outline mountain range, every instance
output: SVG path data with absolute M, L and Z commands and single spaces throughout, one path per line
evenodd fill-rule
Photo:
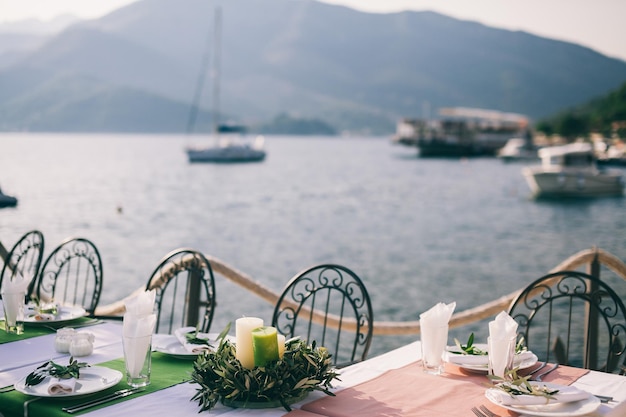
M 183 132 L 187 128 L 191 105 L 201 79 L 204 83 L 195 131 L 204 132 L 211 128 L 212 80 L 209 73 L 218 61 L 220 120 L 243 123 L 270 133 L 272 121 L 286 116 L 329 126 L 337 131 L 364 134 L 388 134 L 394 130 L 397 119 L 435 114 L 437 108 L 456 106 L 487 108 L 525 114 L 535 120 L 610 92 L 626 81 L 626 62 L 605 56 L 586 47 L 515 31 L 499 29 L 430 12 L 367 13 L 310 0 L 140 0 L 97 20 L 74 22 L 64 30 L 45 35 L 28 35 L 0 28 L 0 131 L 132 132 Z M 216 32 L 214 15 L 219 6 L 222 30 Z

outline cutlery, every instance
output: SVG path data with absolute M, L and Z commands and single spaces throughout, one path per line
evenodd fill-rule
M 546 366 L 547 362 L 542 362 L 541 365 L 530 372 L 529 371 L 528 375 L 532 375 L 534 374 Z
M 483 405 L 481 405 L 480 408 L 488 417 L 498 417 L 500 416 L 494 413 L 485 406 Z
M 558 363 L 556 363 L 546 371 L 543 372 L 535 376 L 534 379 L 536 381 L 542 381 L 542 378 L 546 375 L 553 371 L 559 366 Z
M 593 395 L 597 398 L 603 403 L 607 403 L 613 401 L 613 397 L 607 396 L 597 395 Z
M 0 388 L 0 393 L 4 393 L 9 392 L 14 390 L 15 388 L 13 384 L 1 387 Z
M 128 396 L 141 391 L 145 388 L 140 387 L 138 388 L 129 388 L 116 391 L 114 393 L 82 403 L 74 406 L 61 408 L 62 410 L 68 413 L 72 414 L 86 409 Z
M 51 330 L 56 331 L 61 327 L 79 328 L 92 326 L 98 324 L 103 323 L 103 320 L 95 318 L 92 318 L 92 319 L 85 321 L 81 323 L 72 325 L 70 324 L 57 325 L 56 327 L 53 325 L 47 325 L 41 326 Z
M 471 410 L 477 417 L 488 417 L 487 415 L 483 413 L 475 407 L 472 407 Z

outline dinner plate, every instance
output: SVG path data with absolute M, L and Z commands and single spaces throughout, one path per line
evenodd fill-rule
M 30 324 L 41 324 L 43 325 L 51 323 L 61 323 L 71 321 L 84 316 L 86 312 L 85 309 L 79 306 L 60 306 L 60 312 L 56 316 L 48 315 L 43 320 L 33 308 L 27 308 L 25 315 L 24 322 Z
M 600 407 L 602 401 L 590 393 L 586 399 L 578 401 L 563 403 L 557 403 L 541 405 L 529 405 L 525 406 L 515 405 L 505 405 L 497 402 L 486 396 L 493 404 L 526 416 L 543 417 L 573 417 L 586 415 L 592 413 Z M 562 385 L 541 382 L 550 389 L 558 389 Z
M 199 353 L 189 352 L 174 335 L 162 334 L 154 334 L 152 341 L 152 346 L 153 350 L 181 359 L 190 359 L 195 360 Z M 220 335 L 217 333 L 209 333 L 209 344 L 216 350 L 220 342 L 216 338 Z
M 446 360 L 464 369 L 475 372 L 488 372 L 488 355 L 465 355 L 454 352 L 459 350 L 458 346 L 448 346 L 446 349 Z M 529 368 L 536 364 L 539 358 L 531 352 L 525 352 L 523 360 L 519 360 L 519 353 L 514 360 L 514 366 L 518 367 L 521 370 Z M 476 347 L 484 351 L 487 351 L 487 344 L 475 344 Z
M 74 396 L 79 396 L 93 393 L 101 391 L 116 385 L 122 378 L 122 373 L 116 370 L 104 367 L 96 366 L 80 369 L 80 378 L 76 380 L 75 390 L 71 393 L 65 394 L 52 395 L 48 393 L 48 387 L 51 377 L 47 376 L 41 383 L 33 386 L 26 386 L 25 382 L 26 376 L 15 384 L 15 389 L 24 394 L 40 397 L 62 398 Z

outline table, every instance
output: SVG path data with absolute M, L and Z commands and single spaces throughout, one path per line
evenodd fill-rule
M 156 417 L 163 416 L 191 417 L 198 416 L 198 403 L 189 401 L 195 392 L 196 385 L 185 383 L 181 384 L 179 379 L 172 381 L 173 386 L 98 409 L 79 414 L 86 417 L 144 416 Z M 20 340 L 0 344 L 0 386 L 11 384 L 29 373 L 38 365 L 49 359 L 55 359 L 63 363 L 69 355 L 55 353 L 53 346 L 54 332 Z M 338 392 L 376 378 L 391 370 L 398 370 L 418 360 L 421 349 L 418 341 L 379 356 L 340 370 L 341 381 L 336 381 L 334 390 Z M 614 397 L 614 401 L 608 404 L 602 404 L 596 415 L 613 417 L 626 416 L 626 377 L 617 375 L 592 371 L 576 380 L 572 385 L 590 392 Z M 91 364 L 101 363 L 124 357 L 121 342 L 121 323 L 111 321 L 81 329 L 93 333 L 96 340 L 93 354 L 83 359 Z M 288 412 L 281 408 L 257 410 L 234 409 L 219 405 L 203 415 L 232 417 L 252 415 L 256 416 L 277 417 L 285 416 Z M 5 394 L 0 394 L 0 412 L 6 417 L 17 415 L 7 413 L 9 398 L 16 398 Z M 303 401 L 292 406 L 297 409 L 308 403 L 326 397 L 323 393 L 313 392 Z M 465 408 L 459 408 L 458 417 L 472 416 L 470 408 L 481 403 L 484 398 L 476 398 L 476 404 L 467 404 Z M 33 402 L 29 417 L 48 417 L 51 413 L 36 409 Z M 191 373 L 192 361 L 176 359 L 183 366 L 188 366 Z M 21 403 L 26 396 L 18 397 Z M 435 376 L 428 376 L 434 378 L 442 378 Z

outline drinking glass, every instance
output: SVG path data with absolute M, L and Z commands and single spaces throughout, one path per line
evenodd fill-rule
M 444 369 L 444 359 L 443 359 L 448 337 L 448 325 L 430 325 L 420 320 L 422 356 L 422 360 L 424 372 L 435 375 L 443 374 Z
M 510 379 L 510 372 L 513 368 L 513 364 L 514 360 L 516 343 L 516 337 L 506 338 L 500 338 L 488 337 L 488 374 L 492 376 L 500 378 L 504 380 Z
M 151 364 L 151 346 L 152 334 L 137 336 L 123 336 L 123 344 L 127 384 L 132 387 L 142 387 L 150 384 Z
M 5 329 L 8 334 L 23 334 L 24 328 L 24 310 L 25 290 L 2 290 L 2 297 L 4 313 Z

